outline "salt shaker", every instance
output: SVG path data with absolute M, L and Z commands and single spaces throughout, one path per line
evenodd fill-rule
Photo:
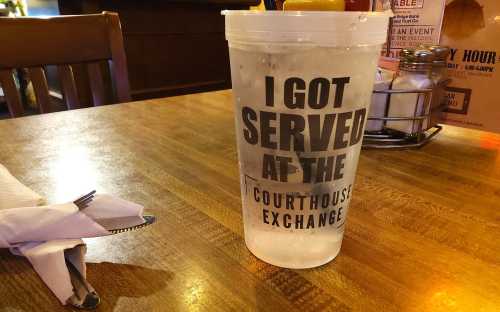
M 392 90 L 412 90 L 431 89 L 435 85 L 431 75 L 435 58 L 434 54 L 430 51 L 425 49 L 414 50 L 406 49 L 401 52 L 400 70 L 398 76 L 393 80 Z M 422 116 L 428 109 L 429 101 L 424 93 L 414 93 L 408 93 L 392 94 L 388 114 L 389 117 L 408 117 L 410 118 Z M 401 121 L 387 121 L 387 128 L 399 131 L 410 135 L 420 132 L 423 128 L 423 123 L 419 120 L 403 120 Z
M 373 93 L 370 106 L 369 117 L 385 117 L 387 104 L 388 100 L 388 94 L 380 93 Z M 394 78 L 395 72 L 381 68 L 378 68 L 374 85 L 374 91 L 382 91 L 390 89 L 390 86 Z M 378 132 L 382 130 L 384 125 L 384 120 L 368 120 L 366 126 L 365 130 L 369 132 Z

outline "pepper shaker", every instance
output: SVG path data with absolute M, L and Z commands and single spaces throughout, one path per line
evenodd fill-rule
M 433 62 L 432 72 L 431 77 L 435 85 L 435 88 L 433 92 L 429 111 L 430 117 L 424 124 L 424 129 L 430 128 L 434 126 L 439 122 L 443 109 L 439 108 L 443 106 L 445 98 L 445 84 L 448 79 L 447 60 L 450 53 L 449 47 L 435 45 L 428 48 L 434 55 L 435 59 Z

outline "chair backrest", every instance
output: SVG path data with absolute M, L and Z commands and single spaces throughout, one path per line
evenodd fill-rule
M 71 16 L 61 16 L 46 18 L 36 18 L 24 17 L 16 18 L 0 17 L 0 85 L 3 89 L 12 116 L 16 117 L 24 114 L 21 98 L 13 74 L 15 69 L 26 68 L 35 93 L 36 99 L 42 113 L 50 111 L 50 98 L 44 66 L 49 65 L 57 65 L 63 94 L 68 109 L 81 107 L 77 91 L 72 65 L 81 64 L 87 68 L 92 99 L 94 106 L 106 104 L 104 77 L 101 64 L 106 60 L 109 65 L 109 71 L 117 103 L 131 101 L 126 59 L 118 14 L 110 12 L 99 14 Z

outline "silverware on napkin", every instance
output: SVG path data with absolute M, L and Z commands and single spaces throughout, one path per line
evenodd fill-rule
M 74 295 L 68 299 L 68 303 L 75 307 L 79 309 L 91 310 L 96 308 L 100 303 L 100 298 L 98 294 L 71 262 L 72 261 L 66 260 L 66 265 L 68 269 L 70 276 L 72 286 L 73 284 L 73 289 Z
M 94 221 L 113 234 L 116 234 L 139 229 L 150 225 L 156 222 L 156 217 L 152 215 L 145 215 L 143 216 L 135 216 L 123 217 L 111 218 L 93 219 Z M 77 199 L 73 202 L 78 208 L 81 211 L 85 210 L 93 199 L 96 193 L 95 189 Z
M 71 282 L 74 288 L 74 295 L 67 302 L 73 306 L 80 309 L 91 310 L 96 308 L 99 304 L 101 300 L 97 293 L 70 261 L 66 261 L 67 266 L 71 277 Z M 155 223 L 156 217 L 152 215 L 146 215 L 142 216 L 135 216 L 108 218 L 92 219 L 105 229 L 113 234 L 136 230 Z M 92 201 L 96 192 L 94 189 L 93 191 L 80 197 L 73 202 L 78 208 L 80 211 L 84 211 Z
M 111 233 L 116 234 L 129 231 L 136 230 L 152 224 L 156 221 L 156 217 L 152 215 L 145 215 L 141 217 L 137 216 L 127 217 L 123 217 L 104 219 L 94 219 L 94 221 L 102 226 Z

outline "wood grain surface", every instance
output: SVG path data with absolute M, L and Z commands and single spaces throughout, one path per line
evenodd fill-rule
M 420 150 L 402 151 L 367 150 L 362 152 L 341 254 L 332 262 L 316 269 L 290 270 L 271 266 L 258 260 L 244 247 L 232 97 L 230 90 L 78 110 L 0 121 L 0 161 L 24 183 L 45 196 L 50 203 L 68 201 L 92 189 L 117 195 L 142 204 L 159 218 L 159 223 L 147 229 L 104 238 L 88 239 L 88 279 L 104 299 L 98 311 L 428 311 L 499 311 L 500 304 L 500 135 L 448 127 L 432 142 Z M 13 256 L 6 250 L 0 250 L 0 311 L 65 311 L 24 259 Z

